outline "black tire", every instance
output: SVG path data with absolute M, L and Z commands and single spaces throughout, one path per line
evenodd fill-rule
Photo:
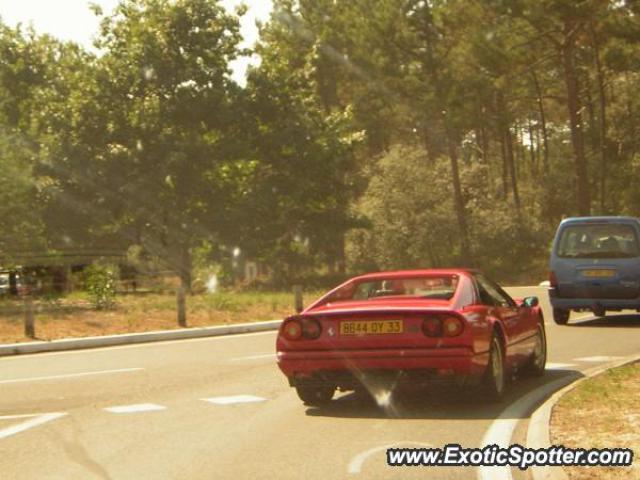
M 335 387 L 319 385 L 306 385 L 302 384 L 296 386 L 296 391 L 299 397 L 306 405 L 313 406 L 318 406 L 325 405 L 331 401 L 335 392 Z
M 498 334 L 494 332 L 492 337 L 488 365 L 482 379 L 482 387 L 483 393 L 486 399 L 491 402 L 499 402 L 503 397 L 507 382 L 505 367 L 504 351 Z
M 546 367 L 547 353 L 546 333 L 543 324 L 538 324 L 536 336 L 536 346 L 523 371 L 527 376 L 540 377 L 544 375 Z
M 555 323 L 559 325 L 565 325 L 568 323 L 570 315 L 570 310 L 566 310 L 557 308 L 553 308 L 553 318 Z

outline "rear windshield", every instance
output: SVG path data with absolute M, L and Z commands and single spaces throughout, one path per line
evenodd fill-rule
M 423 276 L 368 280 L 352 282 L 335 291 L 322 302 L 323 304 L 337 301 L 364 300 L 385 297 L 405 297 L 447 300 L 451 299 L 455 293 L 460 278 L 456 275 L 444 275 L 440 276 Z
M 575 258 L 627 258 L 639 256 L 638 242 L 635 230 L 631 225 L 623 224 L 579 224 L 567 226 L 563 229 L 557 249 L 558 257 Z

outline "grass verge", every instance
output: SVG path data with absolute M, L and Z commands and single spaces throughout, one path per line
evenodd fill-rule
M 48 340 L 174 329 L 178 328 L 175 295 L 144 293 L 121 295 L 117 297 L 115 307 L 108 310 L 97 310 L 93 308 L 87 296 L 80 292 L 66 297 L 53 299 L 38 299 L 35 303 L 36 315 L 35 327 L 37 340 Z M 189 327 L 200 327 L 279 319 L 293 313 L 293 295 L 289 292 L 222 292 L 213 294 L 187 296 L 187 322 Z M 10 343 L 32 341 L 24 336 L 24 307 L 22 299 L 14 300 L 4 298 L 0 303 L 0 343 Z M 305 293 L 305 304 L 320 297 L 320 292 Z
M 566 472 L 571 480 L 640 479 L 640 461 L 636 458 L 640 451 L 640 362 L 606 371 L 595 377 L 586 380 L 561 398 L 553 409 L 551 421 L 551 444 L 574 448 L 631 448 L 634 452 L 634 464 L 630 467 L 585 467 L 579 466 L 565 467 Z

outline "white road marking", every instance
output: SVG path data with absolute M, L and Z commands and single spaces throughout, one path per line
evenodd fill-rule
M 596 363 L 612 361 L 617 360 L 622 358 L 624 357 L 616 356 L 592 356 L 588 357 L 582 357 L 573 359 L 573 360 L 581 362 L 587 362 Z
M 240 403 L 251 403 L 265 401 L 266 399 L 262 397 L 250 395 L 236 395 L 232 396 L 225 396 L 206 398 L 200 399 L 203 401 L 215 404 L 222 405 L 226 405 Z
M 565 369 L 574 367 L 578 366 L 575 364 L 565 363 L 561 363 L 547 362 L 546 365 L 546 369 L 552 369 L 550 370 L 559 369 Z
M 275 359 L 277 354 L 273 353 L 269 353 L 267 354 L 261 354 L 249 356 L 239 357 L 231 359 L 233 361 L 251 360 L 264 359 Z
M 55 380 L 60 379 L 82 377 L 87 376 L 129 372 L 144 370 L 145 368 L 137 367 L 135 368 L 131 368 L 107 370 L 84 372 L 69 374 L 54 375 L 50 376 L 30 377 L 14 379 L 0 380 L 0 384 L 6 384 L 38 381 Z
M 480 446 L 480 448 L 490 445 L 496 445 L 503 448 L 507 448 L 510 444 L 513 433 L 519 421 L 527 417 L 533 407 L 546 398 L 552 393 L 575 380 L 575 376 L 569 375 L 553 382 L 545 384 L 530 392 L 509 405 L 503 410 L 499 417 L 493 421 L 483 437 Z M 477 480 L 512 480 L 511 468 L 507 466 L 482 466 L 477 469 Z
M 7 420 L 25 418 L 31 418 L 42 414 L 19 414 L 17 415 L 8 415 L 0 416 L 0 420 Z
M 159 411 L 167 409 L 165 406 L 149 403 L 143 403 L 139 404 L 126 405 L 104 408 L 105 411 L 112 413 L 133 413 L 155 411 Z
M 61 417 L 67 415 L 67 413 L 61 413 L 58 412 L 54 413 L 21 415 L 13 415 L 0 417 L 0 419 L 31 418 L 31 419 L 15 425 L 0 430 L 0 439 L 5 438 L 43 424 Z
M 366 460 L 377 453 L 384 451 L 391 448 L 397 448 L 401 446 L 409 447 L 412 446 L 418 446 L 426 448 L 435 448 L 431 445 L 426 443 L 404 441 L 391 444 L 372 448 L 362 452 L 354 456 L 349 463 L 348 468 L 348 474 L 357 474 L 361 473 L 362 467 Z M 385 463 L 386 465 L 386 458 Z

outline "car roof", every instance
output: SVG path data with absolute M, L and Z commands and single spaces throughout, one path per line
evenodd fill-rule
M 626 223 L 639 222 L 640 220 L 639 218 L 630 216 L 590 216 L 586 217 L 573 217 L 567 218 L 561 221 L 561 225 L 571 224 L 576 223 Z
M 412 276 L 444 275 L 457 275 L 461 274 L 470 275 L 480 273 L 480 270 L 469 268 L 434 268 L 430 269 L 418 269 L 389 271 L 385 271 L 370 273 L 354 277 L 350 280 L 364 280 L 380 278 L 396 278 Z

